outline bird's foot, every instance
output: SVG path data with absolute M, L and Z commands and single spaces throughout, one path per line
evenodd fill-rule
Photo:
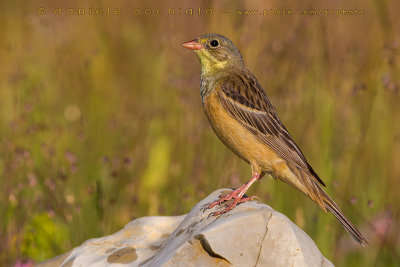
M 219 211 L 213 212 L 208 215 L 208 218 L 214 216 L 218 216 L 220 215 L 228 212 L 234 208 L 239 204 L 249 201 L 251 201 L 255 199 L 260 199 L 260 198 L 256 196 L 253 196 L 249 197 L 243 197 L 239 199 L 240 198 L 235 198 L 233 202 L 225 207 L 225 209 Z
M 243 191 L 243 190 L 247 183 L 243 185 L 230 193 L 224 196 L 219 196 L 219 199 L 213 202 L 209 203 L 206 204 L 202 206 L 202 210 L 203 212 L 207 210 L 208 209 L 210 209 L 217 205 L 221 205 L 224 202 L 233 199 L 242 198 L 240 197 L 239 197 Z
M 224 196 L 220 196 L 219 199 L 213 202 L 206 204 L 202 207 L 202 211 L 204 212 L 205 210 L 210 209 L 217 205 L 221 205 L 224 202 L 233 199 L 232 203 L 226 206 L 226 208 L 220 211 L 210 213 L 208 217 L 213 216 L 217 216 L 227 212 L 231 210 L 239 204 L 242 203 L 252 200 L 257 197 L 244 197 L 245 192 L 246 192 L 251 185 L 260 178 L 260 174 L 256 172 L 254 172 L 252 178 L 246 183 L 240 187 L 228 194 Z

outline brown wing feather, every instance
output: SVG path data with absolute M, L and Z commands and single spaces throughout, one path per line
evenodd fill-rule
M 228 113 L 256 135 L 276 153 L 281 157 L 290 163 L 300 168 L 309 172 L 321 185 L 326 186 L 308 163 L 305 157 L 299 148 L 292 139 L 289 133 L 280 120 L 275 109 L 272 105 L 263 89 L 254 76 L 247 70 L 242 73 L 233 75 L 221 83 L 218 93 L 221 103 Z

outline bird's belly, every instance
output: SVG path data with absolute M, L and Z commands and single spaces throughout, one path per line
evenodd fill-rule
M 222 142 L 236 154 L 249 163 L 256 163 L 263 171 L 268 172 L 272 171 L 274 166 L 283 160 L 255 135 L 248 130 L 234 118 L 228 114 L 219 101 L 218 96 L 211 94 L 207 100 L 203 102 L 204 104 L 204 110 L 213 129 Z

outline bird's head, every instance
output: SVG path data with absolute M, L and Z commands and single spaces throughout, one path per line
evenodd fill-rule
M 186 42 L 181 45 L 187 48 L 193 50 L 199 58 L 202 68 L 202 73 L 207 75 L 211 75 L 222 70 L 225 70 L 234 67 L 241 67 L 244 65 L 243 61 L 242 56 L 239 51 L 232 42 L 227 38 L 221 35 L 217 34 L 205 34 L 191 41 Z

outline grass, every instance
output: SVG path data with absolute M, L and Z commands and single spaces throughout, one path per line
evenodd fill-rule
M 327 190 L 347 215 L 369 239 L 370 246 L 363 248 L 354 243 L 333 216 L 325 214 L 312 202 L 288 186 L 276 181 L 265 180 L 255 185 L 248 193 L 258 195 L 273 208 L 287 215 L 313 238 L 324 255 L 338 266 L 395 266 L 400 259 L 399 238 L 400 212 L 398 191 L 400 171 L 400 136 L 399 73 L 400 23 L 395 11 L 400 7 L 396 1 L 356 1 L 352 7 L 366 10 L 365 16 L 236 16 L 232 11 L 237 8 L 250 9 L 267 8 L 256 2 L 202 2 L 202 8 L 212 7 L 216 12 L 229 7 L 232 13 L 207 16 L 135 16 L 128 14 L 117 16 L 70 16 L 36 15 L 37 4 L 14 1 L 2 9 L 0 32 L 4 38 L 0 39 L 0 215 L 0 265 L 10 265 L 19 260 L 41 261 L 69 250 L 90 238 L 112 233 L 134 218 L 151 215 L 176 215 L 188 212 L 194 204 L 217 188 L 237 186 L 249 178 L 250 169 L 220 142 L 210 128 L 203 113 L 199 97 L 199 63 L 193 54 L 178 45 L 205 32 L 217 32 L 230 37 L 241 51 L 248 67 L 260 80 L 288 129 L 314 168 L 327 184 Z M 310 2 L 297 6 L 283 2 L 272 3 L 270 8 L 350 8 L 344 3 L 330 3 L 325 6 L 315 6 Z M 113 4 L 125 11 L 133 7 L 148 7 L 138 3 L 133 6 L 122 2 Z M 40 4 L 49 9 L 58 7 L 46 0 Z M 159 7 L 153 0 L 148 6 Z M 70 7 L 82 5 L 72 2 Z

